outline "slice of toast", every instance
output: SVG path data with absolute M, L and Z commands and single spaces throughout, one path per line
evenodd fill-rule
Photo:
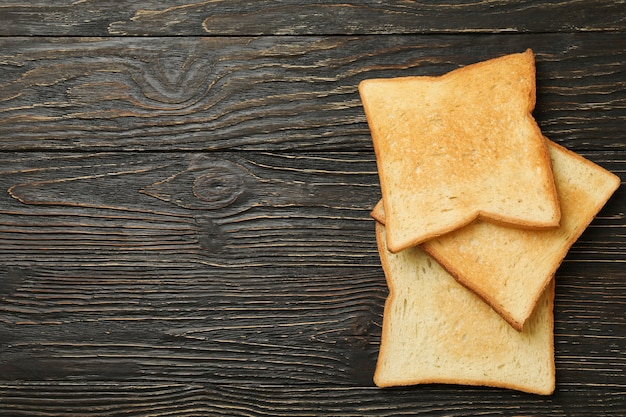
M 487 302 L 515 328 L 521 330 L 530 315 L 538 299 L 558 268 L 568 251 L 620 184 L 620 178 L 586 159 L 546 139 L 551 157 L 556 186 L 561 205 L 561 226 L 557 229 L 534 231 L 508 227 L 478 220 L 463 228 L 423 243 L 421 247 L 433 257 L 462 284 L 473 291 Z M 371 214 L 378 221 L 385 222 L 385 211 L 379 202 Z
M 358 87 L 371 133 L 376 156 L 387 220 L 389 249 L 395 252 L 461 227 L 479 216 L 525 228 L 557 227 L 560 215 L 548 154 L 540 130 L 531 114 L 535 104 L 535 65 L 532 50 L 523 53 L 508 55 L 461 68 L 439 77 L 409 77 L 363 80 Z
M 476 295 L 462 286 L 433 259 L 418 247 L 413 247 L 395 254 L 387 251 L 384 226 L 377 222 L 376 234 L 382 264 L 390 292 L 385 305 L 380 349 L 374 377 L 375 384 L 382 387 L 432 383 L 479 385 L 507 388 L 544 395 L 550 395 L 555 387 L 555 375 L 553 329 L 553 307 L 554 289 L 552 285 L 548 287 L 523 332 L 516 331 Z

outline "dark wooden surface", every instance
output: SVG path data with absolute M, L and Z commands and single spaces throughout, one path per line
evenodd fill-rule
M 356 87 L 363 78 L 441 73 L 480 60 L 533 47 L 537 57 L 538 101 L 535 117 L 548 137 L 626 178 L 626 59 L 626 5 L 617 1 L 364 2 L 122 1 L 58 1 L 2 2 L 0 11 L 0 415 L 5 416 L 205 416 L 281 416 L 516 415 L 595 416 L 626 414 L 626 191 L 621 187 L 572 249 L 557 273 L 556 334 L 557 391 L 550 398 L 491 388 L 433 385 L 381 390 L 371 380 L 378 350 L 383 306 L 387 292 L 368 213 L 380 195 L 374 155 Z

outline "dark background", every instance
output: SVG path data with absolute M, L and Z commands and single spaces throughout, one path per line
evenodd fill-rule
M 537 57 L 537 121 L 547 137 L 626 178 L 625 4 L 614 1 L 305 2 L 301 1 L 59 1 L 0 2 L 0 416 L 99 415 L 150 416 L 287 416 L 510 415 L 593 416 L 624 415 L 626 346 L 626 193 L 621 187 L 571 250 L 556 275 L 555 338 L 557 383 L 555 395 L 544 397 L 493 388 L 435 385 L 380 390 L 372 384 L 386 290 L 369 212 L 380 196 L 374 154 L 356 86 L 363 78 L 441 74 L 465 64 L 532 48 Z

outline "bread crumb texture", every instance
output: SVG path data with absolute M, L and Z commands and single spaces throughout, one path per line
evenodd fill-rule
M 442 383 L 480 385 L 508 388 L 540 394 L 550 394 L 554 389 L 553 311 L 553 286 L 547 288 L 523 332 L 516 331 L 505 320 L 473 293 L 462 286 L 433 259 L 417 246 L 394 254 L 385 249 L 384 225 L 377 224 L 377 239 L 381 249 L 381 259 L 390 290 L 390 295 L 385 306 L 381 346 L 374 381 L 380 387 L 426 383 Z

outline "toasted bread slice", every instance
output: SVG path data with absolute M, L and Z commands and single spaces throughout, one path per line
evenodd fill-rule
M 516 331 L 476 295 L 462 286 L 433 259 L 418 247 L 409 248 L 396 254 L 389 252 L 386 246 L 384 226 L 377 222 L 377 238 L 382 264 L 390 291 L 384 310 L 381 344 L 374 377 L 375 384 L 382 387 L 432 383 L 442 383 L 493 386 L 546 395 L 551 394 L 555 387 L 555 376 L 553 330 L 553 309 L 554 289 L 552 285 L 548 287 L 523 332 Z
M 521 330 L 533 309 L 544 288 L 551 279 L 568 251 L 621 183 L 619 177 L 575 153 L 545 139 L 551 155 L 556 185 L 561 205 L 561 226 L 557 229 L 535 231 L 513 228 L 478 220 L 463 228 L 423 243 L 421 247 L 443 265 L 446 270 L 487 302 L 515 328 Z M 371 214 L 378 221 L 386 222 L 383 207 L 379 202 Z
M 395 252 L 459 228 L 480 216 L 500 222 L 527 228 L 557 227 L 560 217 L 559 208 L 548 153 L 539 128 L 531 114 L 535 104 L 535 69 L 533 52 L 529 50 L 524 53 L 514 54 L 467 66 L 438 77 L 410 77 L 365 80 L 360 83 L 359 89 L 375 150 L 387 220 L 389 250 Z

